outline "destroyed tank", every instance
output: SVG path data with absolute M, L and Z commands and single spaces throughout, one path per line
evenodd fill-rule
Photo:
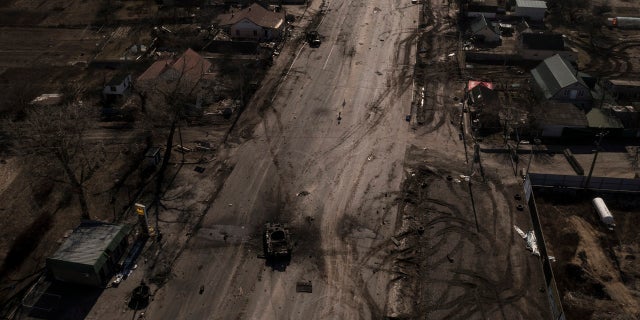
M 290 232 L 285 224 L 275 223 L 265 223 L 264 240 L 264 246 L 265 256 L 268 258 L 283 257 L 287 257 L 291 255 L 292 247 L 290 239 Z

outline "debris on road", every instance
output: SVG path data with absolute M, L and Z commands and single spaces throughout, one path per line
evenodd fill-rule
M 299 192 L 296 195 L 296 197 L 305 196 L 309 195 L 310 193 L 307 191 L 304 190 Z
M 203 167 L 197 166 L 194 168 L 194 172 L 195 171 L 199 173 L 203 173 L 205 170 L 205 168 Z
M 399 240 L 394 237 L 391 237 L 392 242 L 393 242 L 396 247 L 399 247 L 401 243 L 400 242 Z
M 533 255 L 535 255 L 539 257 L 540 255 L 538 248 L 537 241 L 534 231 L 532 230 L 526 233 L 523 231 L 518 227 L 514 225 L 514 228 L 519 235 L 526 241 L 526 248 L 530 251 L 531 251 Z
M 297 282 L 296 287 L 296 292 L 303 293 L 312 293 L 312 285 L 311 281 L 300 281 L 302 282 Z
M 182 153 L 185 153 L 193 151 L 191 148 L 185 147 L 181 145 L 178 145 L 174 148 L 178 151 Z

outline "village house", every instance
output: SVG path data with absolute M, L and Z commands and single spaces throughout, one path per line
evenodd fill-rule
M 535 0 L 515 0 L 515 9 L 513 15 L 527 19 L 533 22 L 541 22 L 544 20 L 547 6 L 545 1 Z
M 561 56 L 557 54 L 546 59 L 535 68 L 530 71 L 536 84 L 534 88 L 538 96 L 545 100 L 550 100 L 558 102 L 564 102 L 573 103 L 579 106 L 589 106 L 592 102 L 592 98 L 589 87 L 583 78 L 571 64 L 571 63 Z
M 191 49 L 187 49 L 183 54 L 176 58 L 169 58 L 161 59 L 152 64 L 146 71 L 137 78 L 135 85 L 137 90 L 144 96 L 157 96 L 152 93 L 163 92 L 177 92 L 190 95 L 193 101 L 186 102 L 188 105 L 200 108 L 206 96 L 210 92 L 206 89 L 209 83 L 214 77 L 212 70 L 212 63 Z
M 574 63 L 577 59 L 577 53 L 565 46 L 564 38 L 562 34 L 545 32 L 536 33 L 532 32 L 524 32 L 519 35 L 518 48 L 519 54 L 522 59 L 532 61 L 540 61 L 548 58 L 559 53 L 564 59 Z
M 227 14 L 220 15 L 218 19 L 219 24 L 229 35 L 234 40 L 271 41 L 278 40 L 283 37 L 286 29 L 285 16 L 284 11 L 276 12 L 268 10 L 256 3 L 240 11 Z
M 120 73 L 112 78 L 103 88 L 103 97 L 106 99 L 121 97 L 128 93 L 132 87 L 132 79 L 131 74 L 127 73 Z
M 610 80 L 605 80 L 603 85 L 605 89 L 616 101 L 621 102 L 640 102 L 640 80 L 622 79 L 608 79 Z
M 480 81 L 471 80 L 467 82 L 467 86 L 465 90 L 468 98 L 466 103 L 474 109 L 480 109 L 485 106 L 496 104 L 498 103 L 498 96 L 494 89 L 493 83 Z
M 137 78 L 136 85 L 137 87 L 149 84 L 155 85 L 159 82 L 165 82 L 180 81 L 184 83 L 191 83 L 198 82 L 209 79 L 211 75 L 210 72 L 212 67 L 211 63 L 196 52 L 191 49 L 187 49 L 184 53 L 177 58 L 170 58 L 158 60 L 154 63 L 142 74 Z
M 486 43 L 499 43 L 501 39 L 499 34 L 496 31 L 487 21 L 485 17 L 481 15 L 472 22 L 470 28 L 469 32 L 471 37 L 477 42 Z
M 499 11 L 504 11 L 504 7 L 500 8 L 499 9 L 498 0 L 472 0 L 467 3 L 465 9 L 467 17 L 476 17 L 483 16 L 489 19 L 495 19 Z

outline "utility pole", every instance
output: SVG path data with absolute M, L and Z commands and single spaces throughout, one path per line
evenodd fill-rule
M 589 188 L 590 180 L 591 180 L 596 161 L 600 148 L 601 143 L 603 138 L 607 133 L 606 131 L 601 131 L 595 136 L 599 138 L 595 141 L 595 145 L 596 147 L 595 152 L 589 172 L 584 186 L 585 188 Z
M 541 140 L 537 138 L 534 138 L 533 140 L 533 144 L 531 147 L 531 152 L 530 157 L 528 162 L 526 171 L 525 175 L 528 175 L 530 167 L 534 154 L 534 149 L 537 149 L 539 144 L 541 144 Z

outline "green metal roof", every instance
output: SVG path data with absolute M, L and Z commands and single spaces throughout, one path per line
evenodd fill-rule
M 557 54 L 546 59 L 535 68 L 531 70 L 534 79 L 543 92 L 546 99 L 548 99 L 554 96 L 561 89 L 576 83 L 580 83 L 586 87 L 586 85 L 581 78 L 576 77 L 576 69 L 566 60 Z
M 614 116 L 608 114 L 601 110 L 602 109 L 592 108 L 586 115 L 588 121 L 589 127 L 594 128 L 622 128 L 624 127 L 620 121 Z
M 517 7 L 536 8 L 547 9 L 547 6 L 545 1 L 533 0 L 516 0 L 516 5 Z
M 127 235 L 131 227 L 98 222 L 85 222 L 80 225 L 62 244 L 53 256 L 48 260 L 56 260 L 63 263 L 79 264 L 91 266 L 97 271 L 108 258 L 106 250 L 113 251 Z

